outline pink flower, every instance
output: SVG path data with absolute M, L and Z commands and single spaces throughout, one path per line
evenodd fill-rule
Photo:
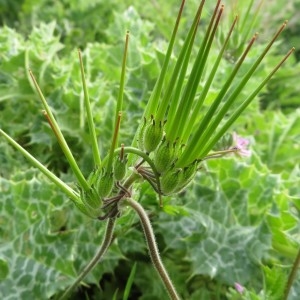
M 250 142 L 246 139 L 242 137 L 238 136 L 234 131 L 233 136 L 233 145 L 231 148 L 231 149 L 236 150 L 236 154 L 240 156 L 247 157 L 251 156 L 251 151 L 248 149 L 247 148 Z
M 236 282 L 235 284 L 234 282 L 234 286 L 237 292 L 240 292 L 238 293 L 242 294 L 244 290 L 244 287 L 240 284 Z

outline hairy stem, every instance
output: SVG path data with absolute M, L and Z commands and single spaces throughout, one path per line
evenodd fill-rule
M 165 287 L 169 293 L 170 299 L 175 300 L 180 300 L 179 296 L 176 291 L 174 286 L 170 279 L 168 274 L 161 260 L 160 256 L 153 231 L 150 221 L 145 211 L 141 205 L 137 202 L 132 199 L 126 199 L 126 203 L 134 209 L 138 215 L 140 219 L 143 229 L 152 262 L 159 275 L 163 282 Z
M 79 275 L 75 281 L 64 293 L 59 299 L 60 300 L 64 300 L 68 299 L 70 295 L 73 290 L 84 278 L 96 265 L 103 256 L 110 245 L 112 240 L 113 232 L 115 224 L 115 219 L 108 219 L 107 224 L 106 230 L 102 244 L 100 248 L 93 258 L 83 270 Z
M 292 269 L 289 275 L 285 290 L 283 300 L 287 300 L 288 298 L 289 292 L 292 286 L 293 282 L 295 279 L 297 272 L 298 269 L 300 265 L 300 247 L 296 258 L 293 264 L 293 265 Z

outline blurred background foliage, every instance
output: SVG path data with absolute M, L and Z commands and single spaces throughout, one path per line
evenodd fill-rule
M 264 289 L 262 264 L 271 268 L 281 266 L 286 275 L 300 245 L 299 231 L 300 198 L 299 177 L 300 138 L 299 97 L 300 1 L 266 1 L 249 32 L 258 2 L 254 0 L 253 9 L 243 28 L 243 18 L 251 1 L 225 1 L 226 13 L 211 58 L 211 64 L 233 17 L 237 13 L 241 16 L 237 32 L 221 65 L 220 75 L 208 95 L 208 104 L 223 83 L 245 43 L 256 30 L 260 32 L 258 44 L 249 54 L 248 63 L 260 53 L 265 43 L 285 19 L 290 19 L 288 26 L 274 48 L 241 95 L 245 97 L 266 75 L 290 47 L 295 46 L 296 52 L 269 83 L 257 100 L 253 102 L 232 129 L 251 140 L 253 156 L 245 161 L 230 158 L 220 161 L 210 161 L 188 190 L 177 197 L 166 197 L 163 212 L 158 206 L 156 196 L 146 183 L 136 193 L 136 198 L 149 210 L 163 258 L 183 299 L 237 299 L 229 291 L 236 280 L 257 294 Z M 88 175 L 93 168 L 90 142 L 83 107 L 83 97 L 76 48 L 82 49 L 101 154 L 106 155 L 111 138 L 115 101 L 118 90 L 125 30 L 131 31 L 121 134 L 122 143 L 129 145 L 138 125 L 142 112 L 159 72 L 180 1 L 81 0 L 77 1 L 24 0 L 20 1 L 0 0 L 0 128 L 4 130 L 56 174 L 72 185 L 74 179 L 57 143 L 41 112 L 41 106 L 28 75 L 28 68 L 32 69 L 84 174 Z M 47 299 L 66 288 L 93 255 L 100 243 L 105 224 L 85 218 L 42 176 L 18 153 L 0 138 L 0 296 L 4 299 Z M 165 299 L 165 292 L 150 263 L 139 223 L 133 212 L 126 211 L 119 220 L 114 242 L 105 259 L 86 279 L 88 286 L 82 286 L 73 299 L 80 299 L 88 295 L 89 299 L 112 299 L 117 290 L 117 299 L 121 299 L 132 265 L 137 261 L 137 271 L 129 299 Z M 176 56 L 199 1 L 189 0 L 186 5 L 175 50 Z M 203 12 L 203 24 L 207 24 L 214 2 L 209 0 Z M 289 299 L 300 299 L 300 281 L 298 276 Z

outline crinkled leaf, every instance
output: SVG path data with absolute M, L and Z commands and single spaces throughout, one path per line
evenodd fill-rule
M 1 218 L 1 237 L 0 256 L 3 267 L 0 289 L 3 299 L 47 299 L 58 291 L 67 287 L 75 278 L 77 273 L 83 268 L 96 252 L 100 245 L 105 227 L 104 223 L 87 221 L 85 217 L 79 214 L 73 206 L 66 206 L 66 198 L 58 192 L 55 187 L 43 178 L 37 177 L 35 172 L 30 170 L 25 173 L 18 173 L 9 180 L 1 178 L 1 200 L 0 204 Z M 108 253 L 105 260 L 88 276 L 87 281 L 96 283 L 105 272 L 112 272 L 122 254 L 113 246 L 112 251 Z

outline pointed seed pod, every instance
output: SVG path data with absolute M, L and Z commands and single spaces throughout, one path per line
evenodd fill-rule
M 92 188 L 88 191 L 84 191 L 83 189 L 80 189 L 80 196 L 83 203 L 83 205 L 76 204 L 77 207 L 86 214 L 93 218 L 97 218 L 101 212 L 101 208 L 102 202 L 97 192 L 94 188 Z
M 91 186 L 96 182 L 99 177 L 101 177 L 101 169 L 99 168 L 95 168 L 89 175 L 87 179 L 88 184 Z
M 77 202 L 75 202 L 76 207 L 82 212 L 86 215 L 92 218 L 96 218 L 98 216 L 94 214 L 95 210 L 94 210 L 85 204 L 86 203 L 82 204 Z
M 152 116 L 152 119 L 148 125 L 146 125 L 143 138 L 144 144 L 144 148 L 147 153 L 149 153 L 155 150 L 161 141 L 163 137 L 163 127 L 161 122 L 156 122 Z
M 138 148 L 143 151 L 144 151 L 144 133 L 146 126 L 147 123 L 146 118 L 144 118 L 143 123 L 139 128 L 138 135 Z
M 176 152 L 174 147 L 168 142 L 164 139 L 159 145 L 154 155 L 154 163 L 156 167 L 158 172 L 162 174 L 163 173 L 167 171 L 174 161 L 176 157 Z
M 126 170 L 127 158 L 125 157 L 124 156 L 122 160 L 120 157 L 116 157 L 114 161 L 114 176 L 115 180 L 119 181 L 123 179 L 124 178 L 126 174 Z
M 108 174 L 107 172 L 104 172 L 102 176 L 98 179 L 96 184 L 95 185 L 96 190 L 97 190 L 100 197 L 101 198 L 107 197 L 111 192 L 113 187 L 114 180 L 113 175 L 113 173 Z
M 86 191 L 86 202 L 94 209 L 99 209 L 101 207 L 102 203 L 101 198 L 98 193 L 94 186 L 92 186 L 89 191 Z
M 179 179 L 179 176 L 182 171 L 181 169 L 177 169 L 171 168 L 173 169 L 169 170 L 161 176 L 160 185 L 161 191 L 164 195 L 168 195 L 172 193 L 177 188 Z
M 90 188 L 91 189 L 87 190 L 80 189 L 80 195 L 83 202 L 86 208 L 89 212 L 90 214 L 94 215 L 94 217 L 98 216 L 100 212 L 100 208 L 102 204 L 101 198 L 100 197 L 95 187 L 95 184 L 100 177 L 101 177 L 102 170 L 99 168 L 95 168 L 89 175 L 87 179 L 88 185 L 89 183 Z
M 196 160 L 188 166 L 183 169 L 179 176 L 178 185 L 176 189 L 175 188 L 175 192 L 179 192 L 180 191 L 184 188 L 192 181 L 195 176 L 198 169 L 198 161 Z

